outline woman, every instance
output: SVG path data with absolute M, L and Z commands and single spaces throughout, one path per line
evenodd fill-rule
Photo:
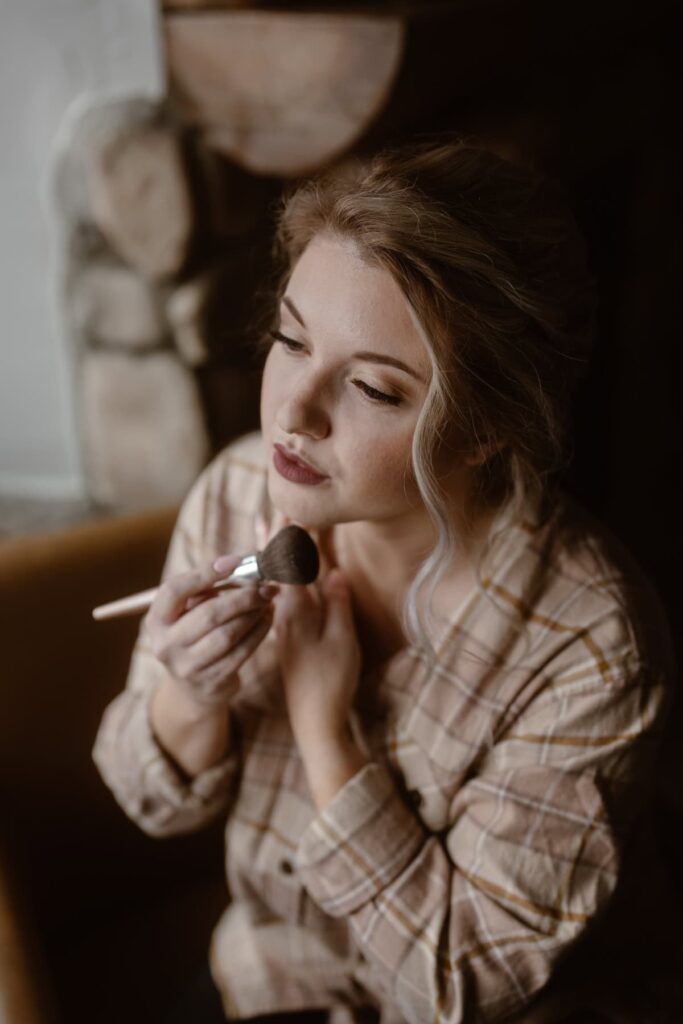
M 569 401 L 591 341 L 595 297 L 580 238 L 559 191 L 537 174 L 463 141 L 389 152 L 299 188 L 284 205 L 278 235 L 285 263 L 263 376 L 260 434 L 237 440 L 209 464 L 183 504 L 156 600 L 142 625 L 127 688 L 106 711 L 94 757 L 121 805 L 150 835 L 195 831 L 220 814 L 226 817 L 226 861 L 231 900 L 211 943 L 211 970 L 228 1018 L 329 1009 L 333 1021 L 370 1018 L 388 1022 L 590 1019 L 598 1010 L 613 1020 L 655 1020 L 636 971 L 618 1008 L 602 933 L 613 918 L 623 945 L 610 948 L 621 980 L 633 940 L 618 911 L 641 914 L 628 887 L 635 846 L 631 824 L 648 796 L 670 673 L 666 630 L 649 587 L 612 541 L 552 484 L 563 463 Z M 317 538 L 325 568 L 316 587 L 252 587 L 207 595 L 207 588 L 288 520 L 305 525 Z

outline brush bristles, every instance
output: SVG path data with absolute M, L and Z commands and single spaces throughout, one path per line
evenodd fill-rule
M 262 552 L 257 554 L 257 562 L 263 578 L 277 582 L 291 584 L 309 584 L 317 578 L 319 570 L 319 557 L 317 547 L 308 533 L 297 525 L 289 525 L 280 530 L 271 540 Z

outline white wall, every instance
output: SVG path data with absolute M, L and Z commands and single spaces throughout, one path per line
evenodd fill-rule
M 0 34 L 0 494 L 66 498 L 83 496 L 84 488 L 76 430 L 71 357 L 58 312 L 59 244 L 50 207 L 49 170 L 55 139 L 69 108 L 89 95 L 136 92 L 157 97 L 163 90 L 163 72 L 156 0 L 0 0 L 2 30 Z

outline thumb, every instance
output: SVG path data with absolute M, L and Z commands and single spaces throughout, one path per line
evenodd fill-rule
M 299 636 L 303 633 L 318 629 L 319 610 L 307 587 L 298 585 L 285 585 L 280 585 L 280 590 L 274 602 L 275 612 L 274 624 L 279 633 L 291 636 Z

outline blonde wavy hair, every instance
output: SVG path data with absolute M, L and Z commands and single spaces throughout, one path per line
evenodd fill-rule
M 486 551 L 529 502 L 547 498 L 558 470 L 565 465 L 572 393 L 586 361 L 594 334 L 596 295 L 585 246 L 562 187 L 537 171 L 506 160 L 471 138 L 396 147 L 303 182 L 285 197 L 279 214 L 276 243 L 281 272 L 275 298 L 281 298 L 293 265 L 315 235 L 325 231 L 354 241 L 362 258 L 389 271 L 408 302 L 432 361 L 432 380 L 412 441 L 412 468 L 420 494 L 437 530 L 438 542 L 420 568 L 408 592 L 403 612 L 403 626 L 411 640 L 430 654 L 431 598 L 460 541 L 434 461 L 455 430 L 471 451 L 481 453 L 476 493 L 496 514 Z M 424 617 L 419 611 L 419 596 L 426 596 Z

